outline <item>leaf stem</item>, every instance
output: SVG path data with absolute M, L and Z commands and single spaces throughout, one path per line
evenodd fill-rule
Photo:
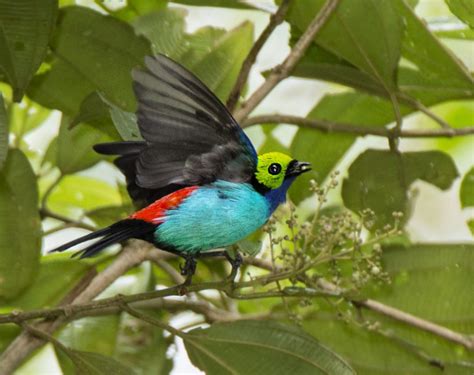
M 282 64 L 273 69 L 266 80 L 234 114 L 235 119 L 240 122 L 246 119 L 253 110 L 273 89 L 276 85 L 284 79 L 289 76 L 295 66 L 302 57 L 314 39 L 317 34 L 322 28 L 334 12 L 341 0 L 327 0 L 324 5 L 312 21 L 296 43 L 291 51 Z
M 333 133 L 345 133 L 363 136 L 371 135 L 389 138 L 391 135 L 391 130 L 384 127 L 373 127 L 344 123 L 340 123 L 323 120 L 319 120 L 289 115 L 272 114 L 268 115 L 253 116 L 243 122 L 242 127 L 249 127 L 255 125 L 279 124 L 283 123 L 297 125 L 301 127 L 316 129 L 324 132 Z M 401 130 L 399 134 L 399 138 L 447 138 L 474 135 L 474 123 L 473 126 L 455 129 L 451 128 L 420 130 Z
M 229 111 L 232 112 L 235 108 L 244 86 L 247 81 L 250 71 L 259 53 L 266 42 L 277 26 L 282 23 L 288 10 L 289 6 L 290 0 L 282 0 L 281 4 L 276 12 L 270 16 L 269 22 L 258 38 L 244 61 L 234 86 L 230 94 L 226 104 Z

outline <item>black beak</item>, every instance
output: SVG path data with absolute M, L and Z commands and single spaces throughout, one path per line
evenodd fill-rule
M 303 162 L 295 160 L 291 161 L 287 169 L 286 174 L 287 177 L 292 176 L 297 176 L 305 172 L 307 172 L 311 170 L 311 164 L 307 162 Z

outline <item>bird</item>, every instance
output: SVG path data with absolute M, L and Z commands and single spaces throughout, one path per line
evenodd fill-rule
M 125 175 L 128 193 L 138 208 L 130 216 L 111 225 L 68 242 L 49 252 L 60 252 L 87 241 L 96 240 L 73 255 L 82 258 L 93 256 L 109 246 L 130 239 L 139 239 L 149 242 L 158 248 L 178 255 L 186 260 L 180 271 L 186 278 L 185 284 L 190 284 L 196 269 L 197 259 L 204 256 L 224 255 L 232 266 L 230 278 L 234 279 L 242 260 L 240 253 L 231 258 L 227 251 L 214 251 L 232 246 L 264 225 L 278 206 L 285 202 L 288 188 L 297 177 L 311 169 L 310 163 L 299 161 L 281 152 L 269 152 L 258 155 L 255 148 L 246 134 L 224 105 L 202 81 L 180 64 L 164 55 L 146 56 L 144 68 L 135 68 L 132 72 L 133 89 L 138 103 L 136 114 L 139 131 L 143 139 L 139 141 L 121 141 L 98 144 L 93 147 L 96 152 L 106 155 L 116 155 L 115 164 Z

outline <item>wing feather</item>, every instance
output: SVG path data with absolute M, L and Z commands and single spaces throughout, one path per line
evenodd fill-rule
M 162 55 L 145 58 L 145 70 L 133 70 L 133 87 L 138 103 L 137 117 L 139 129 L 145 142 L 133 147 L 124 146 L 124 153 L 116 143 L 111 147 L 98 147 L 99 151 L 104 149 L 108 155 L 113 151 L 122 156 L 115 162 L 126 174 L 129 192 L 132 188 L 135 196 L 157 196 L 154 192 L 169 191 L 165 187 L 169 185 L 184 186 L 207 184 L 219 179 L 237 182 L 250 182 L 256 167 L 257 157 L 255 149 L 241 128 L 218 98 L 195 76 L 179 64 Z M 146 190 L 146 194 L 140 194 L 140 189 Z

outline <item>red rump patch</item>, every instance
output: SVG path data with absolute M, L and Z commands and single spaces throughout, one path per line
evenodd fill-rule
M 150 205 L 131 215 L 130 218 L 134 219 L 138 219 L 155 224 L 159 224 L 163 221 L 163 217 L 167 210 L 177 207 L 184 199 L 192 194 L 198 187 L 196 186 L 191 186 L 179 190 L 169 194 L 159 199 Z

